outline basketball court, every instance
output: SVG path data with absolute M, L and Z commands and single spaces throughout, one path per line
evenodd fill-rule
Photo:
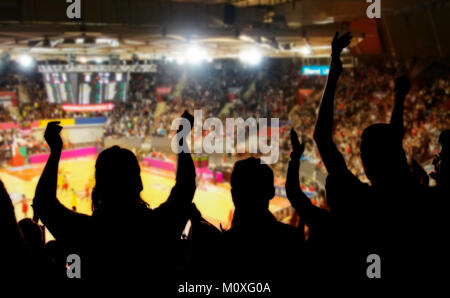
M 64 160 L 60 161 L 58 180 L 58 200 L 71 210 L 75 205 L 77 212 L 87 214 L 92 214 L 90 194 L 95 183 L 94 173 L 95 169 L 95 157 L 84 157 L 75 159 Z M 16 216 L 18 221 L 24 218 L 33 216 L 31 205 L 37 183 L 45 164 L 36 164 L 20 167 L 13 167 L 0 169 L 0 178 L 4 183 L 10 195 L 15 207 Z M 229 227 L 234 208 L 230 192 L 230 186 L 226 183 L 213 184 L 206 182 L 197 187 L 194 202 L 204 218 L 216 226 Z M 175 173 L 147 167 L 141 165 L 141 175 L 144 186 L 142 197 L 152 208 L 156 208 L 168 198 L 171 189 L 175 183 Z M 276 198 L 271 203 L 271 210 L 275 211 L 288 205 L 287 200 Z M 23 196 L 28 207 L 24 215 Z

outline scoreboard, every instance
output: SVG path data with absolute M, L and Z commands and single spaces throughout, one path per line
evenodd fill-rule
M 128 73 L 111 72 L 75 73 L 69 73 L 64 72 L 60 73 L 44 73 L 44 80 L 48 97 L 50 102 L 57 103 L 86 104 L 99 104 L 107 102 L 125 102 L 126 98 L 126 93 Z
M 38 70 L 42 73 L 49 101 L 55 103 L 78 105 L 87 105 L 125 102 L 127 91 L 129 78 L 131 73 L 155 73 L 157 70 L 157 64 L 109 65 L 101 65 L 81 64 L 75 65 L 65 64 L 53 65 L 43 64 L 38 66 Z
M 125 102 L 126 98 L 125 87 L 127 80 L 127 74 L 119 73 L 93 73 L 87 74 L 82 74 L 82 79 L 79 85 L 79 104 L 97 104 L 110 101 L 117 102 Z
M 68 81 L 66 73 L 53 73 L 51 74 L 47 74 L 44 76 L 44 80 L 47 93 L 50 102 L 55 103 L 70 102 L 74 102 L 73 92 L 72 87 Z

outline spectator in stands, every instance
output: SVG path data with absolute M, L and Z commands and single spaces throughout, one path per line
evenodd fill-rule
M 286 194 L 292 206 L 300 217 L 299 230 L 304 229 L 305 224 L 308 229 L 308 237 L 307 242 L 309 255 L 306 257 L 309 269 L 308 274 L 310 279 L 327 279 L 332 277 L 339 272 L 339 268 L 333 267 L 333 258 L 338 256 L 327 251 L 333 244 L 332 240 L 335 232 L 332 227 L 330 213 L 326 210 L 315 206 L 302 190 L 300 186 L 299 172 L 300 170 L 300 159 L 305 148 L 305 143 L 300 144 L 297 134 L 293 128 L 290 133 L 292 147 L 286 181 Z
M 116 146 L 105 150 L 99 156 L 96 163 L 96 183 L 92 195 L 94 212 L 92 216 L 76 213 L 63 206 L 56 197 L 58 166 L 63 143 L 59 134 L 62 128 L 55 122 L 50 122 L 46 129 L 45 138 L 51 150 L 50 156 L 37 186 L 33 207 L 37 216 L 41 219 L 58 241 L 71 251 L 80 255 L 83 260 L 83 276 L 88 279 L 117 279 L 135 281 L 144 279 L 148 282 L 150 274 L 155 279 L 154 286 L 163 286 L 156 281 L 166 281 L 175 274 L 177 266 L 174 262 L 181 233 L 187 220 L 189 209 L 195 190 L 195 169 L 190 154 L 182 152 L 178 155 L 177 181 L 167 201 L 152 211 L 140 197 L 140 193 L 143 189 L 139 165 L 134 154 L 130 151 Z M 193 117 L 186 113 L 182 116 L 193 122 Z M 147 255 L 158 256 L 150 259 Z M 117 225 L 119 219 L 121 224 Z
M 221 273 L 223 278 L 241 280 L 250 280 L 269 281 L 279 290 L 283 290 L 279 286 L 288 287 L 293 277 L 290 273 L 290 268 L 296 268 L 296 279 L 301 277 L 305 269 L 302 260 L 304 248 L 303 230 L 278 222 L 268 209 L 270 200 L 274 197 L 275 192 L 273 171 L 259 159 L 250 158 L 236 162 L 231 177 L 231 192 L 235 210 L 234 226 L 220 237 L 217 248 L 220 256 L 218 261 L 221 265 L 218 269 Z
M 30 263 L 31 257 L 30 250 L 17 223 L 14 211 L 14 207 L 2 181 L 0 181 L 0 232 L 2 243 L 0 246 L 0 256 L 1 262 L 0 271 L 2 276 L 11 280 L 26 280 L 31 277 L 31 272 L 34 271 L 40 272 L 40 268 L 36 268 L 30 267 L 31 261 Z
M 350 42 L 352 36 L 348 33 L 340 36 L 337 33 L 332 42 L 332 59 L 328 79 L 320 106 L 314 136 L 320 153 L 329 175 L 327 179 L 327 195 L 331 212 L 337 220 L 333 223 L 339 225 L 346 234 L 342 238 L 343 245 L 341 252 L 347 266 L 349 276 L 360 278 L 366 267 L 366 257 L 376 252 L 384 261 L 385 277 L 393 278 L 408 268 L 409 257 L 418 251 L 411 248 L 420 230 L 420 225 L 414 219 L 419 213 L 418 205 L 423 195 L 408 166 L 402 145 L 403 131 L 403 112 L 404 100 L 409 91 L 409 81 L 405 78 L 398 79 L 395 86 L 396 98 L 390 124 L 377 124 L 370 126 L 363 131 L 361 143 L 361 158 L 366 174 L 370 181 L 370 185 L 364 184 L 348 170 L 344 159 L 332 139 L 334 98 L 338 79 L 342 71 L 341 52 Z

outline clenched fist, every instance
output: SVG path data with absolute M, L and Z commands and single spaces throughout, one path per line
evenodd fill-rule
M 53 151 L 61 151 L 62 149 L 63 144 L 62 139 L 60 135 L 62 128 L 59 121 L 52 121 L 54 122 L 49 122 L 45 131 L 44 137 L 52 152 Z

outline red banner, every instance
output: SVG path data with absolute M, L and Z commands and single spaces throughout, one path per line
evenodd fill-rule
M 9 102 L 14 106 L 17 106 L 18 102 L 18 100 L 17 93 L 13 91 L 0 91 L 0 101 Z
M 305 98 L 312 94 L 314 90 L 312 89 L 299 89 L 298 92 L 298 102 L 301 106 L 303 103 Z
M 169 94 L 171 92 L 171 88 L 169 87 L 160 87 L 156 88 L 156 93 L 159 94 Z
M 114 103 L 108 103 L 104 104 L 91 104 L 87 105 L 67 104 L 63 104 L 61 108 L 65 111 L 72 112 L 92 112 L 109 111 L 113 109 L 114 107 Z

